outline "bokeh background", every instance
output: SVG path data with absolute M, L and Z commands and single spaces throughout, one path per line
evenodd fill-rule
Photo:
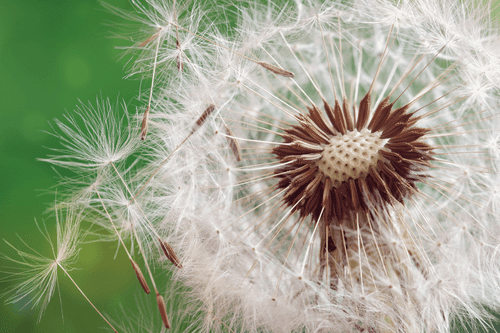
M 126 101 L 133 113 L 140 104 L 136 99 L 141 81 L 124 79 L 127 58 L 120 59 L 121 51 L 114 47 L 131 44 L 111 37 L 116 30 L 113 25 L 127 22 L 104 9 L 97 0 L 0 0 L 0 238 L 21 246 L 16 234 L 33 248 L 50 256 L 50 248 L 38 231 L 35 221 L 45 222 L 52 236 L 55 236 L 54 218 L 46 213 L 56 198 L 57 173 L 46 163 L 36 160 L 47 156 L 50 152 L 46 147 L 58 147 L 58 141 L 47 133 L 54 118 L 61 119 L 66 112 L 71 112 L 80 101 L 95 103 L 97 98 L 109 98 L 113 101 Z M 133 303 L 132 310 L 145 300 L 136 300 L 141 291 L 128 261 L 121 250 L 115 258 L 117 243 L 87 243 L 81 250 L 77 267 L 70 274 L 99 309 L 117 321 L 125 317 L 121 309 Z M 5 298 L 0 298 L 0 333 L 52 332 L 103 332 L 107 326 L 81 295 L 68 278 L 59 272 L 60 299 L 57 291 L 38 324 L 39 308 L 32 309 L 27 303 L 4 304 Z M 133 9 L 128 0 L 106 0 L 110 4 L 128 11 Z M 15 288 L 11 282 L 0 281 L 0 294 Z M 156 311 L 155 297 L 149 297 L 143 307 Z M 9 263 L 0 259 L 0 279 L 5 276 Z M 0 253 L 15 255 L 6 243 L 1 240 Z M 157 317 L 152 323 L 153 331 L 160 332 L 161 323 Z M 499 324 L 488 332 L 500 331 Z M 499 4 L 500 0 L 496 0 L 492 6 Z M 149 82 L 142 82 L 146 88 Z M 456 328 L 459 333 L 464 328 Z

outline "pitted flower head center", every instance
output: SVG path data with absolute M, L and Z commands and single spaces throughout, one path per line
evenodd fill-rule
M 330 140 L 330 144 L 326 146 L 322 154 L 322 158 L 317 163 L 318 168 L 325 176 L 330 178 L 333 186 L 337 188 L 344 182 L 348 181 L 350 178 L 355 179 L 366 176 L 369 172 L 370 167 L 376 167 L 377 163 L 380 158 L 379 151 L 384 147 L 384 141 L 380 137 L 381 132 L 372 133 L 366 129 L 359 131 L 355 130 L 347 133 L 341 136 L 333 136 Z
M 320 217 L 329 223 L 351 217 L 362 212 L 366 214 L 379 214 L 375 211 L 397 202 L 404 204 L 404 200 L 410 198 L 418 189 L 415 183 L 424 178 L 432 160 L 432 147 L 422 140 L 428 130 L 414 126 L 419 119 L 408 112 L 409 104 L 393 110 L 394 102 L 390 104 L 388 97 L 381 102 L 373 113 L 370 108 L 370 93 L 361 100 L 357 115 L 352 114 L 347 102 L 340 103 L 336 100 L 333 108 L 324 100 L 324 112 L 316 106 L 308 107 L 309 114 L 297 115 L 297 124 L 285 129 L 282 135 L 284 143 L 273 148 L 273 152 L 283 165 L 275 171 L 275 176 L 279 181 L 276 188 L 284 190 L 283 202 L 304 217 L 311 215 L 313 221 L 317 221 Z

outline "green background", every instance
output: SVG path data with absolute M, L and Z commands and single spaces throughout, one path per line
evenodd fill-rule
M 133 109 L 140 104 L 135 100 L 140 86 L 140 80 L 123 80 L 126 59 L 119 60 L 120 51 L 114 47 L 130 43 L 109 37 L 117 30 L 112 27 L 113 22 L 126 23 L 123 19 L 107 12 L 97 1 L 37 0 L 22 0 L 12 1 L 0 0 L 0 237 L 20 246 L 16 233 L 32 247 L 49 256 L 50 249 L 37 230 L 35 222 L 46 220 L 48 228 L 52 230 L 54 219 L 43 214 L 55 200 L 56 173 L 47 163 L 36 161 L 49 153 L 48 147 L 58 147 L 57 140 L 43 131 L 50 131 L 49 122 L 56 118 L 62 119 L 64 112 L 71 112 L 79 100 L 95 102 L 97 97 L 125 100 Z M 123 318 L 119 306 L 135 308 L 139 288 L 129 262 L 122 252 L 114 259 L 117 243 L 89 243 L 83 246 L 77 265 L 78 269 L 71 272 L 73 278 L 100 310 L 116 320 Z M 106 325 L 79 293 L 67 277 L 60 272 L 59 278 L 64 319 L 61 315 L 61 308 L 57 291 L 38 325 L 38 308 L 33 310 L 21 303 L 5 305 L 0 298 L 0 333 L 51 332 L 100 332 Z M 106 0 L 112 5 L 127 10 L 133 10 L 128 0 Z M 0 282 L 0 294 L 13 287 L 12 283 Z M 14 254 L 3 241 L 0 245 L 0 253 Z M 156 312 L 154 297 L 150 297 L 146 306 Z M 0 271 L 6 270 L 7 261 L 0 260 Z M 155 318 L 154 325 L 159 332 L 161 326 Z

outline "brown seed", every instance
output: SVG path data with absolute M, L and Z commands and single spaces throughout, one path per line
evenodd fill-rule
M 166 328 L 168 329 L 171 327 L 169 322 L 166 310 L 166 305 L 164 300 L 162 296 L 158 293 L 157 292 L 156 297 L 158 306 L 162 320 Z
M 162 250 L 164 254 L 176 267 L 181 268 L 183 267 L 179 259 L 175 253 L 172 247 L 165 241 L 159 238 L 160 245 Z
M 148 106 L 145 111 L 143 116 L 141 128 L 141 140 L 145 140 L 147 134 L 148 126 L 149 110 L 149 106 Z
M 285 70 L 269 63 L 260 61 L 262 62 L 258 62 L 256 63 L 275 74 L 285 77 L 289 78 L 293 78 L 294 77 L 294 73 Z
M 183 65 L 181 57 L 181 53 L 180 52 L 176 59 L 177 65 L 177 67 L 179 71 L 183 71 Z M 176 47 L 179 51 L 181 50 L 179 41 L 177 39 L 176 41 Z
M 142 47 L 144 47 L 145 46 L 156 39 L 158 36 L 158 32 L 156 33 L 150 37 L 140 44 L 137 46 Z
M 191 135 L 192 134 L 197 130 L 205 123 L 207 119 L 210 115 L 215 109 L 215 105 L 214 104 L 210 104 L 205 110 L 201 116 L 198 119 L 193 127 L 191 131 Z
M 234 135 L 230 129 L 226 126 L 226 134 L 229 136 L 226 136 L 226 138 L 231 149 L 237 161 L 241 161 L 241 151 L 240 146 L 236 139 L 234 139 Z
M 359 106 L 359 110 L 357 122 L 356 127 L 359 131 L 363 129 L 366 125 L 368 121 L 371 107 L 371 92 L 369 91 L 361 101 Z
M 354 123 L 353 116 L 350 111 L 349 102 L 346 97 L 343 100 L 343 112 L 345 119 L 348 131 L 353 131 L 354 129 Z
M 358 196 L 358 191 L 356 185 L 356 181 L 351 178 L 349 181 L 350 191 L 352 203 L 353 206 L 355 211 L 359 211 L 360 209 L 360 200 Z
M 334 130 L 328 122 L 326 118 L 323 113 L 317 106 L 313 105 L 312 107 L 307 107 L 308 110 L 310 115 L 311 120 L 324 132 L 328 135 L 334 135 Z
M 338 100 L 335 100 L 334 111 L 333 109 L 335 122 L 334 124 L 335 128 L 343 135 L 347 133 L 347 126 L 342 109 Z
M 376 132 L 380 130 L 388 118 L 394 104 L 394 101 L 393 103 L 389 103 L 390 96 L 388 96 L 381 101 L 373 115 L 368 127 L 372 132 Z
M 131 262 L 132 264 L 137 277 L 142 287 L 147 294 L 151 293 L 150 292 L 150 289 L 142 272 L 139 266 L 131 259 Z

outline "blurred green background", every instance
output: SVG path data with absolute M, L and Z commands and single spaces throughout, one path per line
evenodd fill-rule
M 45 147 L 58 147 L 58 141 L 43 131 L 50 131 L 49 122 L 56 118 L 62 119 L 63 113 L 72 111 L 79 100 L 95 102 L 97 97 L 110 97 L 113 102 L 120 98 L 133 106 L 139 89 L 140 80 L 123 80 L 125 59 L 119 60 L 120 51 L 115 46 L 128 45 L 125 41 L 109 38 L 116 29 L 106 23 L 127 23 L 121 18 L 109 13 L 95 0 L 68 1 L 64 0 L 24 0 L 12 1 L 0 0 L 0 98 L 1 102 L 0 141 L 0 237 L 20 246 L 16 233 L 33 248 L 49 255 L 50 249 L 36 228 L 35 218 L 40 221 L 44 220 L 44 213 L 55 200 L 53 192 L 57 183 L 56 174 L 47 163 L 36 161 L 50 153 Z M 121 318 L 119 305 L 135 304 L 138 287 L 135 276 L 123 251 L 113 260 L 117 243 L 93 243 L 85 245 L 81 251 L 77 268 L 70 273 L 87 295 L 102 312 L 117 320 Z M 57 290 L 39 324 L 37 320 L 39 308 L 32 309 L 23 303 L 5 305 L 4 298 L 0 298 L 0 333 L 50 332 L 98 332 L 107 326 L 79 293 L 67 277 L 59 273 L 63 318 Z M 126 10 L 132 10 L 131 4 L 126 0 L 106 0 L 110 4 Z M 5 243 L 1 242 L 0 253 L 14 254 Z M 0 294 L 12 288 L 12 284 L 1 282 Z M 49 230 L 53 231 L 54 218 L 48 216 L 47 223 Z M 7 270 L 3 259 L 0 263 L 0 271 Z M 151 307 L 156 312 L 154 298 L 150 297 Z M 155 321 L 159 332 L 161 325 Z

